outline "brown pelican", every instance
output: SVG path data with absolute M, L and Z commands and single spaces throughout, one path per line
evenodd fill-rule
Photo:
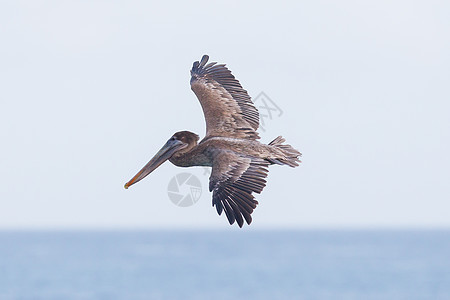
M 197 134 L 187 131 L 181 131 L 174 134 L 151 160 L 129 181 L 125 185 L 125 189 L 141 180 L 167 160 L 180 167 L 201 166 L 213 167 L 209 181 L 209 190 L 213 192 L 211 205 L 215 206 L 219 215 L 224 211 L 231 225 L 236 221 L 239 227 L 243 227 L 244 219 L 249 225 L 252 220 L 251 214 L 256 207 L 258 203 L 252 194 L 261 192 L 265 186 L 268 172 L 268 166 L 272 164 L 287 165 L 291 167 L 298 167 L 300 152 L 289 145 L 282 143 L 286 142 L 280 135 L 267 145 L 258 141 L 259 114 L 247 92 L 224 64 L 211 63 L 207 64 L 209 57 L 205 54 L 200 61 L 194 62 L 191 72 L 191 88 L 199 100 L 203 110 L 206 122 L 206 136 L 198 143 L 199 138 Z

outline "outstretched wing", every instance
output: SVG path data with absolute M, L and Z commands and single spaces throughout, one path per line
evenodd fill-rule
M 256 131 L 259 126 L 259 114 L 246 90 L 244 90 L 237 79 L 232 75 L 230 70 L 223 64 L 211 63 L 207 64 L 209 57 L 205 54 L 200 61 L 194 62 L 191 72 L 191 88 L 199 99 L 205 116 L 206 124 L 206 137 L 215 136 L 243 138 L 258 139 L 259 137 Z
M 243 226 L 244 218 L 248 225 L 253 221 L 251 215 L 258 203 L 252 194 L 253 192 L 260 193 L 265 186 L 269 163 L 263 159 L 255 158 L 243 157 L 236 153 L 229 151 L 221 151 L 215 157 L 212 168 L 212 172 L 210 177 L 209 190 L 213 192 L 212 201 L 212 205 L 216 207 L 219 216 L 224 210 L 230 224 L 232 224 L 236 221 L 240 228 Z

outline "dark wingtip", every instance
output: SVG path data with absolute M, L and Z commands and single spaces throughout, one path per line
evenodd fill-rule
M 201 73 L 201 71 L 208 61 L 209 60 L 209 56 L 207 55 L 203 55 L 203 56 L 199 63 L 199 61 L 195 61 L 191 70 L 191 76 L 196 73 Z
M 193 64 L 193 66 L 191 72 L 191 73 L 196 71 L 197 69 L 198 71 L 199 66 L 199 62 L 197 61 L 196 60 Z
M 216 206 L 215 204 L 218 215 L 221 215 L 223 210 L 223 208 L 220 204 L 216 204 Z M 212 205 L 214 206 L 214 204 Z
M 205 54 L 205 56 L 204 54 L 200 62 L 200 67 L 204 67 L 208 61 L 209 60 L 209 56 Z

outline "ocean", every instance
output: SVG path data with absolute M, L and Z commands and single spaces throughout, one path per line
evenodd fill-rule
M 307 230 L 253 231 L 249 229 L 241 231 L 234 230 L 204 231 L 0 231 L 0 299 L 275 299 L 450 299 L 450 231 L 428 230 L 381 231 L 373 230 Z

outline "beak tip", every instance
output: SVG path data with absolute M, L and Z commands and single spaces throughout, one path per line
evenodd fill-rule
M 128 189 L 129 186 L 127 182 L 124 186 L 125 189 Z

